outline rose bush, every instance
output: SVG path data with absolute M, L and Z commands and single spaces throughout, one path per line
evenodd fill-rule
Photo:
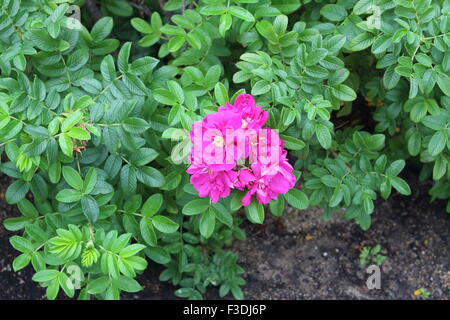
M 22 216 L 5 219 L 6 229 L 23 233 L 11 237 L 11 244 L 19 252 L 12 265 L 16 271 L 31 264 L 36 273 L 32 279 L 45 288 L 49 299 L 55 299 L 61 290 L 69 297 L 119 299 L 121 291 L 132 292 L 142 290 L 135 277 L 156 263 L 165 267 L 159 278 L 179 287 L 176 296 L 199 300 L 209 285 L 218 285 L 221 297 L 230 293 L 237 299 L 243 298 L 241 286 L 245 284 L 237 256 L 225 248 L 235 239 L 244 239 L 245 233 L 239 226 L 244 219 L 263 224 L 266 210 L 279 217 L 287 204 L 304 211 L 310 205 L 323 207 L 324 220 L 339 212 L 365 229 L 370 227 L 376 197 L 388 198 L 392 192 L 410 195 L 408 184 L 399 176 L 407 160 L 413 165 L 421 165 L 421 179 L 433 178 L 432 198 L 448 199 L 450 194 L 450 52 L 449 0 L 345 0 L 339 1 L 261 0 L 142 1 L 106 0 L 3 0 L 0 11 L 0 132 L 1 172 L 14 180 L 5 193 L 7 203 L 18 206 Z M 245 163 L 250 147 L 236 148 L 237 160 L 228 167 L 205 167 L 203 163 L 185 163 L 191 156 L 190 132 L 198 122 L 220 130 L 229 126 L 239 130 L 263 128 L 277 133 L 281 163 L 274 172 L 261 161 Z M 214 136 L 201 142 L 220 150 L 228 141 Z

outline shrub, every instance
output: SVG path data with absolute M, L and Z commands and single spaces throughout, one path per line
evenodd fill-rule
M 15 180 L 4 194 L 8 204 L 17 204 L 22 216 L 4 220 L 6 229 L 24 233 L 11 237 L 11 245 L 21 253 L 12 263 L 16 272 L 31 263 L 36 272 L 33 279 L 46 288 L 48 299 L 55 299 L 61 289 L 70 297 L 118 299 L 121 291 L 136 292 L 142 288 L 134 278 L 146 269 L 148 262 L 165 265 L 159 279 L 181 287 L 174 294 L 191 299 L 200 299 L 209 285 L 219 286 L 220 297 L 231 293 L 236 299 L 244 298 L 240 287 L 245 283 L 235 254 L 225 249 L 235 238 L 244 239 L 244 231 L 239 227 L 244 218 L 262 224 L 266 209 L 255 200 L 242 210 L 243 191 L 236 190 L 216 203 L 199 196 L 189 180 L 183 160 L 190 150 L 187 135 L 193 124 L 245 92 L 250 93 L 268 113 L 266 127 L 278 130 L 295 171 L 298 185 L 269 203 L 266 210 L 279 217 L 287 204 L 304 211 L 310 205 L 322 207 L 325 220 L 340 212 L 366 230 L 370 227 L 376 197 L 388 198 L 392 192 L 410 195 L 408 184 L 399 176 L 407 160 L 414 164 L 422 164 L 421 179 L 432 178 L 431 198 L 448 199 L 450 194 L 450 101 L 449 0 L 347 0 L 328 3 L 320 1 L 246 0 L 167 1 L 162 9 L 157 1 L 134 2 L 118 0 L 94 1 L 46 0 L 3 0 L 0 13 L 0 133 L 1 171 Z M 81 6 L 81 21 L 67 15 L 71 3 Z

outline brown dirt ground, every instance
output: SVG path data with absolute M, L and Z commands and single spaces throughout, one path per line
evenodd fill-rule
M 320 209 L 314 208 L 300 212 L 289 208 L 281 218 L 269 217 L 263 226 L 245 225 L 248 240 L 235 242 L 231 249 L 239 254 L 239 262 L 246 271 L 244 277 L 247 281 L 244 292 L 247 299 L 421 299 L 413 294 L 414 290 L 423 287 L 429 291 L 432 299 L 450 299 L 450 215 L 445 212 L 445 202 L 439 201 L 430 204 L 427 192 L 431 182 L 419 183 L 414 175 L 408 173 L 408 180 L 414 193 L 410 198 L 395 194 L 387 201 L 377 201 L 372 227 L 365 233 L 354 223 L 335 216 L 330 222 L 323 221 Z M 17 253 L 10 245 L 8 239 L 13 234 L 0 227 L 0 299 L 44 299 L 44 290 L 31 281 L 32 271 L 30 266 L 16 273 L 11 270 L 11 263 Z M 380 290 L 368 290 L 365 284 L 367 278 L 366 267 L 358 263 L 359 248 L 363 246 L 373 246 L 379 243 L 383 248 L 382 253 L 388 257 L 382 267 Z M 175 288 L 158 280 L 161 267 L 151 263 L 149 269 L 137 279 L 145 287 L 141 293 L 125 295 L 125 299 L 175 299 L 173 292 Z M 6 177 L 0 175 L 0 222 L 6 217 L 18 216 L 17 208 L 6 204 L 2 196 L 6 188 Z M 219 298 L 214 288 L 208 291 L 207 297 L 213 299 Z

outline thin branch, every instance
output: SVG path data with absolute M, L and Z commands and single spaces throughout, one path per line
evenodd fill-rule
M 140 2 L 138 3 L 137 3 L 133 1 L 127 1 L 129 5 L 130 5 L 135 8 L 138 9 L 142 18 L 145 14 L 146 15 L 150 17 L 152 13 L 148 7 L 144 4 L 142 0 L 137 0 Z

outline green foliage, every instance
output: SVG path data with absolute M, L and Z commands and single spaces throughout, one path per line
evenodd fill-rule
M 387 257 L 381 254 L 380 253 L 381 249 L 381 245 L 378 244 L 372 248 L 368 247 L 363 247 L 359 256 L 359 261 L 361 265 L 363 265 L 367 263 L 374 263 L 380 266 L 383 264 Z
M 175 293 L 179 298 L 200 299 L 209 285 L 219 286 L 220 297 L 231 293 L 236 299 L 242 299 L 243 271 L 237 264 L 237 256 L 223 248 L 237 238 L 242 240 L 246 236 L 239 226 L 244 216 L 253 223 L 264 223 L 265 207 L 255 202 L 242 211 L 240 202 L 242 194 L 237 192 L 215 204 L 199 196 L 190 183 L 182 160 L 190 149 L 183 139 L 193 123 L 245 91 L 252 94 L 269 113 L 268 126 L 279 131 L 295 167 L 299 186 L 269 204 L 270 212 L 279 217 L 287 204 L 302 211 L 311 205 L 322 207 L 325 220 L 334 212 L 343 212 L 345 218 L 353 220 L 365 230 L 370 227 L 375 201 L 380 194 L 386 200 L 394 191 L 407 196 L 412 192 L 400 175 L 406 160 L 422 165 L 421 179 L 431 177 L 435 183 L 429 192 L 434 199 L 448 199 L 450 195 L 450 108 L 449 1 L 437 0 L 397 1 L 268 1 L 239 0 L 227 1 L 167 1 L 161 9 L 155 1 L 150 6 L 150 14 L 139 12 L 126 1 L 98 0 L 103 17 L 95 23 L 85 6 L 81 7 L 82 23 L 66 15 L 70 0 L 5 0 L 0 7 L 0 133 L 1 172 L 15 179 L 4 195 L 8 204 L 17 204 L 22 216 L 4 220 L 5 228 L 14 231 L 23 230 L 23 235 L 11 237 L 11 244 L 21 253 L 12 264 L 17 271 L 31 264 L 36 273 L 33 279 L 46 288 L 48 299 L 54 299 L 61 288 L 69 297 L 119 299 L 121 291 L 136 292 L 142 287 L 133 279 L 146 268 L 148 261 L 166 266 L 159 278 L 180 287 Z M 341 117 L 373 113 L 374 126 L 346 125 Z
M 431 294 L 426 288 L 422 287 L 420 288 L 415 290 L 414 293 L 415 296 L 421 297 L 426 300 L 427 298 L 428 300 L 431 296 Z

